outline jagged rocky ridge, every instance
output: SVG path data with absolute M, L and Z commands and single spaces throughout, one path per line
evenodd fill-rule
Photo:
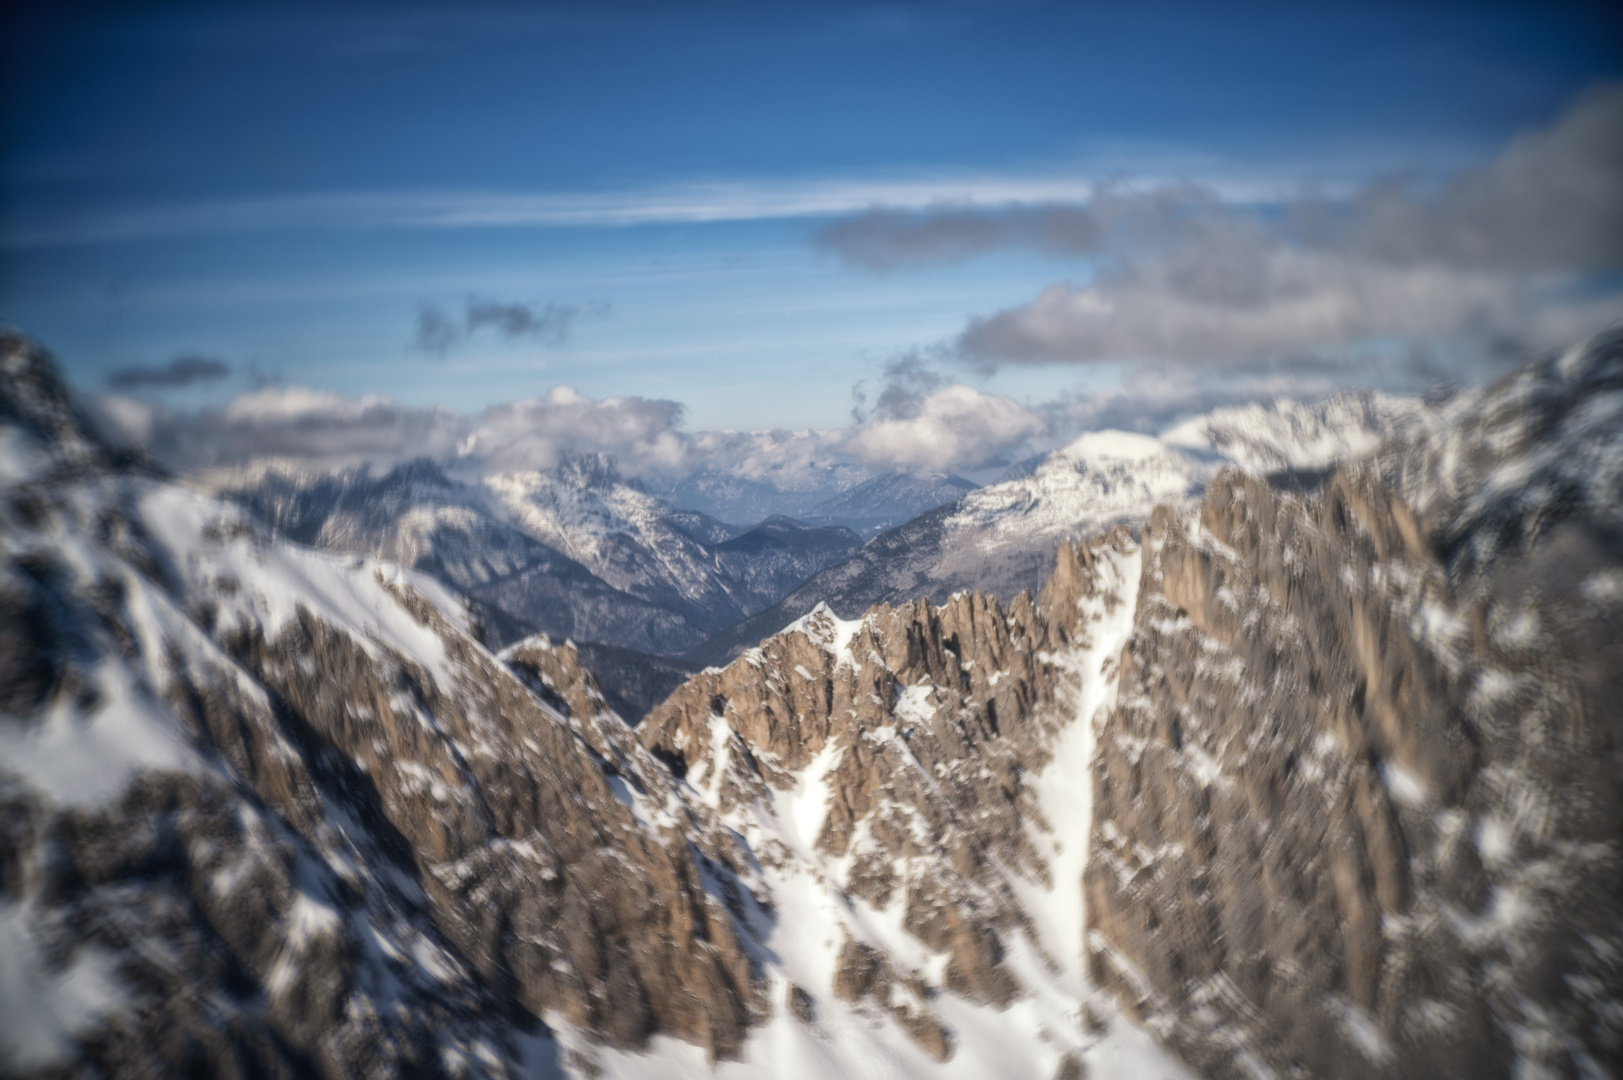
M 84 1075 L 519 1075 L 526 1054 L 557 1055 L 534 1018 L 544 1015 L 598 1040 L 633 1046 L 660 1030 L 733 1054 L 762 1003 L 758 977 L 694 862 L 707 837 L 652 836 L 612 786 L 640 760 L 654 786 L 664 777 L 611 715 L 561 714 L 480 646 L 455 599 L 429 579 L 365 559 L 297 549 L 270 539 L 242 511 L 117 464 L 77 425 L 49 366 L 23 341 L 3 342 L 5 478 L 0 637 L 0 931 L 6 954 L 3 1068 L 9 1074 L 54 1073 L 65 1063 Z
M 1225 471 L 1198 506 L 1157 510 L 1139 546 L 1125 530 L 1062 547 L 1040 601 L 964 595 L 878 608 L 849 621 L 822 609 L 677 691 L 634 736 L 610 710 L 573 650 L 538 637 L 491 656 L 452 594 L 393 566 L 301 550 L 258 534 L 242 515 L 106 461 L 53 392 L 5 402 L 7 625 L 29 628 L 0 640 L 0 790 L 7 801 L 0 938 L 20 959 L 0 981 L 33 1041 L 2 1028 L 10 1072 L 124 1062 L 172 1071 L 192 1060 L 306 1072 L 679 1076 L 740 1075 L 1182 1076 L 1113 1001 L 1207 1075 L 1505 1075 L 1615 1067 L 1618 1056 L 1618 712 L 1620 352 L 1615 338 L 1535 367 L 1309 491 Z M 226 824 L 194 831 L 196 791 L 218 801 Z
M 1159 509 L 1144 531 L 1145 559 L 1135 630 L 1124 654 L 1120 703 L 1101 731 L 1093 771 L 1095 818 L 1086 880 L 1091 971 L 1155 1031 L 1208 1076 L 1604 1076 L 1623 1063 L 1623 402 L 1623 337 L 1616 333 L 1522 371 L 1306 495 L 1277 490 L 1253 475 L 1223 473 L 1194 510 Z

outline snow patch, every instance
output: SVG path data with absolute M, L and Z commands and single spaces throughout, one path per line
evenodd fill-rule
M 1392 798 L 1401 805 L 1410 809 L 1424 809 L 1430 801 L 1429 792 L 1421 780 L 1411 772 L 1395 762 L 1385 760 L 1380 767 L 1381 778 Z
M 27 905 L 0 904 L 0 1038 L 0 1071 L 32 1071 L 68 1062 L 74 1055 L 76 1039 L 91 1032 L 103 1018 L 123 1010 L 127 994 L 118 978 L 115 956 L 95 946 L 81 947 L 66 964 L 54 968 L 42 954 L 31 926 L 31 911 Z

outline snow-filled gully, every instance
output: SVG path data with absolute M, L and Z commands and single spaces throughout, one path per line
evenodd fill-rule
M 767 970 L 772 1016 L 754 1028 L 739 1060 L 711 1064 L 701 1048 L 660 1036 L 642 1054 L 590 1046 L 563 1029 L 560 1038 L 594 1058 L 606 1077 L 633 1080 L 768 1077 L 796 1080 L 925 1077 L 1025 1080 L 1053 1076 L 1068 1054 L 1081 1059 L 1091 1078 L 1189 1077 L 1188 1071 L 1093 989 L 1084 967 L 1084 915 L 1081 883 L 1091 825 L 1091 769 L 1096 727 L 1116 699 L 1116 663 L 1132 629 L 1141 554 L 1102 553 L 1099 571 L 1109 577 L 1084 615 L 1089 631 L 1087 646 L 1048 660 L 1079 675 L 1073 721 L 1054 738 L 1052 764 L 1028 780 L 1048 830 L 1028 822 L 1031 839 L 1048 864 L 1051 884 L 1010 873 L 1036 938 L 1012 934 L 1006 962 L 1025 990 L 1007 1009 L 977 1004 L 945 991 L 927 1003 L 952 1032 L 953 1055 L 937 1063 L 883 1009 L 841 1002 L 832 995 L 839 951 L 847 937 L 872 943 L 900 964 L 938 979 L 944 960 L 904 930 L 899 898 L 880 911 L 841 889 L 850 858 L 834 859 L 814 849 L 830 792 L 824 779 L 843 750 L 832 741 L 804 771 L 796 787 L 778 795 L 773 806 L 740 807 L 725 819 L 758 853 L 771 848 L 790 855 L 763 868 L 762 879 L 770 890 L 774 923 L 759 952 Z M 808 1025 L 786 1006 L 791 985 L 811 993 L 816 1018 Z M 1107 1031 L 1092 1030 L 1085 1013 L 1105 1018 Z

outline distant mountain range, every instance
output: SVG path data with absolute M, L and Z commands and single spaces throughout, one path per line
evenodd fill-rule
M 895 526 L 936 508 L 956 501 L 978 486 L 972 482 L 956 475 L 922 472 L 891 472 L 868 480 L 816 506 L 805 516 L 806 520 L 817 523 L 842 525 L 862 535 L 870 535 Z
M 764 483 L 702 473 L 657 496 L 620 476 L 608 457 L 573 457 L 551 472 L 515 472 L 476 480 L 459 479 L 422 459 L 377 476 L 364 469 L 308 476 L 273 467 L 243 469 L 213 481 L 213 489 L 246 505 L 283 534 L 300 542 L 388 558 L 430 573 L 468 596 L 496 644 L 540 631 L 598 651 L 595 669 L 605 692 L 626 715 L 638 717 L 695 665 L 723 662 L 825 602 L 841 616 L 922 596 L 938 603 L 964 588 L 1006 597 L 1040 588 L 1060 543 L 1122 523 L 1137 527 L 1155 504 L 1197 498 L 1215 467 L 1230 462 L 1288 484 L 1305 482 L 1411 425 L 1427 410 L 1418 400 L 1363 392 L 1306 404 L 1287 400 L 1213 412 L 1184 422 L 1158 437 L 1120 432 L 1091 432 L 986 488 L 949 474 L 894 472 L 856 482 L 855 467 L 837 466 L 801 477 L 788 493 Z M 756 523 L 731 523 L 671 500 L 685 498 L 735 513 L 746 507 L 801 504 L 803 520 L 775 513 Z
M 1006 598 L 1041 588 L 1060 544 L 1123 524 L 1138 527 L 1157 503 L 1182 504 L 1198 497 L 1211 473 L 1221 464 L 1235 464 L 1286 483 L 1299 483 L 1337 463 L 1371 451 L 1384 439 L 1408 429 L 1427 411 L 1416 399 L 1367 392 L 1340 395 L 1309 405 L 1283 399 L 1266 405 L 1220 410 L 1181 423 L 1160 438 L 1114 431 L 1088 433 L 1049 455 L 1029 471 L 1014 468 L 1012 478 L 968 492 L 959 500 L 924 513 L 873 538 L 846 561 L 818 572 L 775 604 L 710 639 L 687 654 L 695 663 L 720 664 L 823 603 L 842 617 L 852 617 L 876 603 L 901 603 L 921 596 L 942 604 L 954 591 L 971 590 Z
M 715 469 L 702 469 L 655 491 L 673 507 L 696 511 L 730 524 L 751 524 L 775 515 L 804 518 L 821 504 L 862 483 L 871 476 L 870 471 L 858 465 L 847 463 L 828 463 L 817 468 L 797 471 L 788 477 L 772 474 L 775 480 L 746 477 Z
M 688 670 L 680 661 L 640 662 L 642 654 L 675 655 L 768 606 L 813 573 L 846 559 L 861 543 L 850 530 L 775 518 L 741 530 L 694 511 L 679 511 L 622 479 L 607 458 L 571 458 L 552 473 L 508 473 L 479 482 L 459 481 L 428 460 L 411 461 L 379 476 L 362 469 L 336 474 L 305 475 L 274 468 L 243 470 L 215 480 L 215 491 L 247 506 L 282 535 L 299 542 L 386 558 L 431 574 L 468 596 L 494 645 L 540 632 L 601 649 L 603 688 L 628 715 L 637 716 Z

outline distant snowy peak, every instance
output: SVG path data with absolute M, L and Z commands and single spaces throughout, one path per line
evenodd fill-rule
M 1323 470 L 1350 459 L 1373 453 L 1384 441 L 1412 430 L 1432 411 L 1418 398 L 1367 391 L 1341 393 L 1312 403 L 1281 398 L 1271 402 L 1219 409 L 1179 423 L 1161 434 L 1161 441 L 1168 445 L 1198 452 L 1213 452 L 1225 460 L 1255 473 Z
M 1017 475 L 969 494 L 949 520 L 950 528 L 1018 529 L 1034 537 L 1102 528 L 1114 523 L 1142 520 L 1158 502 L 1176 503 L 1198 496 L 1215 470 L 1229 464 L 1259 474 L 1318 472 L 1371 453 L 1388 440 L 1423 428 L 1434 412 L 1418 399 L 1365 391 L 1305 403 L 1281 398 L 1269 403 L 1221 409 L 1183 421 L 1158 436 L 1115 430 L 1089 432 L 1051 453 L 1025 475 Z
M 1014 529 L 1028 537 L 1075 532 L 1079 526 L 1096 529 L 1145 517 L 1158 501 L 1179 501 L 1199 494 L 1212 466 L 1151 436 L 1118 431 L 1090 432 L 1051 454 L 1031 474 L 977 490 L 966 496 L 948 522 L 949 529 Z
M 1073 462 L 1136 462 L 1147 461 L 1165 454 L 1166 446 L 1163 441 L 1151 436 L 1117 430 L 1102 430 L 1084 434 L 1054 453 L 1051 457 Z
M 625 486 L 641 492 L 642 484 L 634 479 L 628 480 L 622 477 L 612 456 L 604 453 L 566 455 L 551 473 L 559 483 L 576 488 L 612 491 Z

